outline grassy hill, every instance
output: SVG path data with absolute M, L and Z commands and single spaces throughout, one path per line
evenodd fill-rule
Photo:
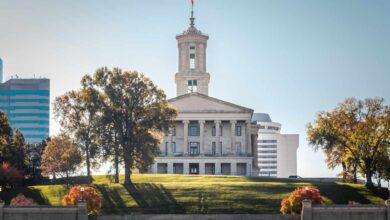
M 126 187 L 121 184 L 114 184 L 105 176 L 94 176 L 93 185 L 101 194 L 103 198 L 103 213 L 110 213 L 279 213 L 281 199 L 287 196 L 297 187 L 307 185 L 314 185 L 319 188 L 327 203 L 332 204 L 346 204 L 352 200 L 364 204 L 370 203 L 383 204 L 387 196 L 387 190 L 369 190 L 360 184 L 327 183 L 315 182 L 304 182 L 299 180 L 266 178 L 254 178 L 231 176 L 174 175 L 135 174 L 131 177 L 134 183 L 132 187 Z M 3 192 L 0 196 L 7 204 L 16 194 L 21 192 L 27 196 L 32 198 L 40 204 L 61 205 L 62 198 L 67 192 L 71 186 L 63 185 L 40 185 Z

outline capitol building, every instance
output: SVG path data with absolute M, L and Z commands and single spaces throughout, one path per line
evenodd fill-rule
M 160 154 L 155 158 L 155 162 L 149 169 L 148 173 L 189 174 L 259 176 L 286 177 L 297 174 L 297 158 L 296 153 L 298 146 L 298 135 L 286 135 L 280 134 L 281 124 L 273 122 L 267 113 L 254 113 L 253 109 L 245 107 L 209 96 L 210 73 L 207 72 L 206 52 L 209 36 L 203 33 L 195 27 L 193 13 L 192 11 L 189 29 L 176 36 L 178 47 L 178 71 L 175 75 L 177 97 L 170 99 L 170 103 L 175 106 L 178 112 L 174 127 L 165 135 L 163 143 L 159 146 Z

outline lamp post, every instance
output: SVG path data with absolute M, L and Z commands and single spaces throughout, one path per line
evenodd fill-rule
M 80 188 L 81 196 L 80 202 L 84 202 L 84 194 L 85 188 L 83 187 Z
M 389 193 L 388 198 L 389 200 L 390 198 L 390 186 L 388 186 L 388 195 Z

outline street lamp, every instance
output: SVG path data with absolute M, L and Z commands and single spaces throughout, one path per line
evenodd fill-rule
M 389 185 L 388 190 L 389 196 L 388 194 L 388 199 L 390 199 L 390 187 Z
M 84 187 L 82 187 L 80 188 L 81 196 L 80 202 L 84 202 L 84 191 L 85 191 Z

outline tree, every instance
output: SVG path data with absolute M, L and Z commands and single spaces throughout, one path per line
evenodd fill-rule
M 5 162 L 3 162 L 0 166 L 0 187 L 1 185 L 2 189 L 6 189 L 7 186 L 12 187 L 14 187 L 18 185 L 22 182 L 23 177 L 17 169 L 11 166 L 10 165 L 9 163 Z
M 102 206 L 101 202 L 102 198 L 96 190 L 96 189 L 92 187 L 75 186 L 70 189 L 70 190 L 68 194 L 64 196 L 62 201 L 64 205 L 70 206 L 69 205 L 75 206 L 82 200 L 86 200 L 87 204 L 88 215 L 96 215 L 100 213 L 101 211 Z
M 378 164 L 382 162 L 380 155 L 388 155 L 390 144 L 390 111 L 389 107 L 384 105 L 384 100 L 381 98 L 367 99 L 363 101 L 359 101 L 353 98 L 349 98 L 339 105 L 331 112 L 322 112 L 318 114 L 314 124 L 308 124 L 308 138 L 309 142 L 316 149 L 322 148 L 329 158 L 331 158 L 328 152 L 336 152 L 337 157 L 343 162 L 352 161 L 359 169 L 362 175 L 366 177 L 366 186 L 373 186 L 372 177 Z M 331 159 L 337 164 L 336 159 Z
M 7 117 L 5 116 L 3 112 L 0 112 L 0 161 L 1 163 L 5 162 L 10 164 L 13 168 L 14 167 L 20 171 L 20 173 L 25 174 L 26 172 L 26 145 L 25 140 L 22 133 L 17 129 L 14 133 L 10 125 L 9 125 Z
M 304 187 L 300 187 L 296 189 L 290 194 L 288 198 L 284 198 L 281 203 L 281 208 L 280 210 L 282 214 L 300 214 L 300 213 L 302 209 L 302 201 L 306 199 L 311 200 L 312 204 L 323 204 L 324 200 L 321 196 L 320 192 L 317 187 L 310 186 L 306 186 Z
M 83 153 L 86 161 L 87 175 L 89 182 L 91 181 L 91 167 L 96 167 L 98 164 L 93 161 L 99 154 L 99 146 L 96 142 L 98 135 L 97 136 L 98 113 L 100 109 L 99 98 L 99 93 L 97 90 L 91 89 L 91 87 L 84 83 L 84 78 L 82 81 L 83 88 L 78 91 L 70 91 L 63 95 L 56 98 L 54 104 L 54 110 L 56 118 L 58 118 L 62 127 L 64 127 L 67 132 L 73 136 L 77 143 L 77 146 L 81 147 Z
M 169 129 L 177 115 L 176 111 L 168 102 L 163 90 L 157 87 L 150 79 L 135 71 L 123 71 L 117 68 L 110 70 L 106 68 L 102 68 L 97 70 L 93 77 L 85 76 L 83 80 L 85 85 L 89 85 L 91 90 L 102 91 L 103 104 L 102 105 L 104 123 L 109 124 L 112 130 L 112 134 L 117 138 L 117 145 L 120 149 L 116 152 L 124 162 L 125 172 L 125 184 L 130 184 L 131 169 L 137 168 L 141 170 L 144 170 L 153 163 L 154 158 L 157 154 L 158 149 L 158 145 L 161 141 L 163 131 Z
M 41 158 L 44 151 L 46 147 L 48 142 L 50 141 L 50 137 L 47 138 L 38 143 L 33 144 L 29 144 L 28 143 L 26 152 L 27 156 L 28 176 L 32 182 L 32 183 L 36 183 L 40 181 L 42 178 L 40 167 L 41 163 Z
M 55 137 L 54 137 L 48 142 L 47 146 L 44 151 L 42 158 L 41 169 L 44 174 L 52 174 L 54 179 L 56 176 L 56 174 L 65 174 L 67 178 L 69 178 L 69 174 L 75 171 L 80 163 L 82 162 L 81 154 L 76 146 L 72 142 L 68 136 L 64 134 L 61 134 Z

